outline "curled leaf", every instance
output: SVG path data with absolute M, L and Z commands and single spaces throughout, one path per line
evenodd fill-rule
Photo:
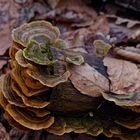
M 107 73 L 108 73 L 111 84 L 110 85 L 110 92 L 117 94 L 121 94 L 136 93 L 134 92 L 139 91 L 138 88 L 140 88 L 140 84 L 139 82 L 140 80 L 139 75 L 140 73 L 138 68 L 136 64 L 133 63 L 125 60 L 108 57 L 105 57 L 103 61 L 105 66 L 107 67 Z
M 80 66 L 71 66 L 70 69 L 72 74 L 71 75 L 70 79 L 76 89 L 80 91 L 80 92 L 89 96 L 96 97 L 101 96 L 101 93 L 105 91 L 109 91 L 109 82 L 107 78 L 106 78 L 95 69 L 86 63 Z

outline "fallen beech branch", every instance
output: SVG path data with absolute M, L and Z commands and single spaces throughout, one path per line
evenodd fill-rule
M 119 48 L 115 48 L 114 51 L 117 55 L 125 59 L 129 60 L 140 63 L 140 53 L 137 53 L 133 51 L 123 49 Z M 138 51 L 137 50 L 137 52 L 138 52 Z

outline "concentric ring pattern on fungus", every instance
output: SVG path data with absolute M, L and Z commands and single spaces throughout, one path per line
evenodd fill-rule
M 79 133 L 85 133 L 93 136 L 97 136 L 102 133 L 108 137 L 119 137 L 124 140 L 125 134 L 133 140 L 133 138 L 140 138 L 139 130 L 140 126 L 139 112 L 140 98 L 140 69 L 139 64 L 138 59 L 133 59 L 134 53 L 124 48 L 112 48 L 111 44 L 106 43 L 102 40 L 94 40 L 93 46 L 96 52 L 88 53 L 81 51 L 75 51 L 74 48 L 70 48 L 66 42 L 60 38 L 60 30 L 47 21 L 35 21 L 33 22 L 24 24 L 13 30 L 12 34 L 13 44 L 10 49 L 10 70 L 1 78 L 0 105 L 4 108 L 5 112 L 4 116 L 11 125 L 20 129 L 27 130 L 37 130 L 44 129 L 50 133 L 57 135 L 61 135 L 72 132 Z M 129 56 L 122 57 L 122 52 L 128 51 Z M 108 55 L 111 49 L 117 55 Z M 137 52 L 136 56 L 140 56 Z

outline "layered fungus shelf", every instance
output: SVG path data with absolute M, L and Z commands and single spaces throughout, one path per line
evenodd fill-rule
M 108 137 L 118 137 L 122 139 L 127 139 L 127 137 L 133 139 L 140 138 L 139 128 L 140 126 L 140 114 L 139 116 L 140 108 L 140 58 L 140 52 L 139 45 L 133 47 L 125 46 L 117 47 L 113 45 L 108 41 L 100 40 L 93 40 L 93 47 L 95 51 L 90 53 L 83 50 L 85 49 L 70 48 L 65 40 L 61 39 L 59 29 L 46 21 L 36 21 L 24 24 L 13 30 L 12 34 L 13 44 L 10 49 L 10 69 L 2 78 L 1 85 L 0 102 L 5 111 L 4 118 L 13 126 L 25 130 L 37 130 L 44 129 L 47 131 L 56 135 L 61 135 L 72 132 L 79 133 L 84 133 L 96 136 L 102 133 Z

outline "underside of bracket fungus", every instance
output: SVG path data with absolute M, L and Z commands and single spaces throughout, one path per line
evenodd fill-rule
M 56 135 L 62 135 L 65 133 L 73 132 L 78 133 L 84 133 L 96 136 L 102 133 L 108 137 L 119 137 L 124 140 L 125 134 L 133 140 L 133 135 L 136 138 L 140 138 L 140 134 L 138 133 L 140 126 L 139 111 L 140 113 L 140 67 L 139 63 L 140 57 L 140 51 L 137 46 L 131 47 L 115 47 L 110 43 L 103 40 L 93 40 L 93 52 L 80 51 L 80 49 L 76 51 L 68 46 L 67 42 L 61 39 L 59 29 L 48 22 L 44 21 L 36 21 L 24 24 L 12 31 L 13 44 L 10 50 L 10 69 L 1 79 L 0 90 L 0 105 L 4 108 L 5 112 L 4 116 L 11 125 L 24 130 L 31 130 L 29 129 L 37 130 L 44 129 L 47 131 Z

